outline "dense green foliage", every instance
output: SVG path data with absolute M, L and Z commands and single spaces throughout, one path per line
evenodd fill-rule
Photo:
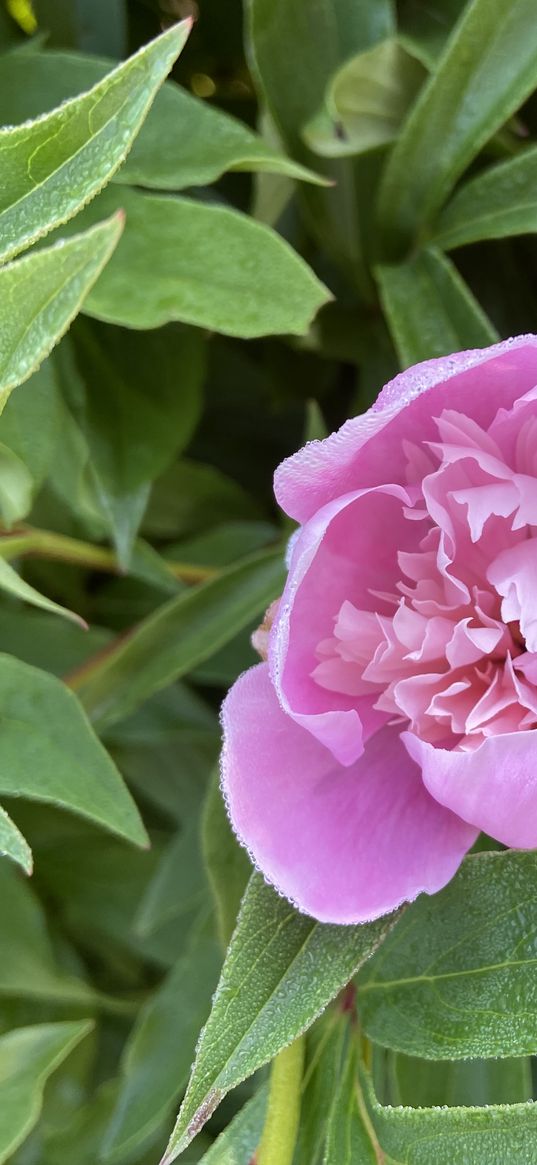
M 226 1165 L 256 1165 L 493 1165 L 537 1163 L 530 1057 L 537 1051 L 536 993 L 537 854 L 474 852 L 445 891 L 362 928 L 326 926 L 300 915 L 256 875 L 231 834 L 216 779 L 220 701 L 229 684 L 255 659 L 249 636 L 281 589 L 289 527 L 272 502 L 271 473 L 285 455 L 365 408 L 400 366 L 536 328 L 537 20 L 530 0 L 74 0 L 5 1 L 0 6 L 0 218 L 0 926 L 0 1162 L 31 1165 L 157 1165 L 157 1161 Z

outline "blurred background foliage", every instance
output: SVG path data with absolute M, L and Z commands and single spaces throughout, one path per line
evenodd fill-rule
M 27 868 L 29 844 L 35 868 L 31 881 L 5 859 L 0 864 L 0 1158 L 21 1165 L 154 1165 L 165 1150 L 251 868 L 228 830 L 216 780 L 220 699 L 239 673 L 256 660 L 249 637 L 283 584 L 283 550 L 292 526 L 274 507 L 271 475 L 281 459 L 369 406 L 390 376 L 415 361 L 535 328 L 537 193 L 537 22 L 531 0 L 225 0 L 7 0 L 0 8 L 0 122 L 15 126 L 88 89 L 120 61 L 184 18 L 195 17 L 194 28 L 129 156 L 112 181 L 73 221 L 78 232 L 123 207 L 128 214 L 123 239 L 68 332 L 37 371 L 13 392 L 0 419 L 0 561 L 17 569 L 0 580 L 3 664 L 0 684 L 16 718 L 42 711 L 33 746 L 0 731 L 0 795 L 21 836 L 10 855 Z M 369 1124 L 353 1106 L 357 1038 L 353 996 L 330 1004 L 365 956 L 337 948 L 330 983 L 322 968 L 334 934 L 318 941 L 320 984 L 307 1012 L 293 1020 L 292 996 L 281 1047 L 332 1004 L 308 1034 L 302 1115 L 293 1165 L 341 1165 L 379 1160 L 370 1121 L 395 1160 L 424 1162 L 397 1128 L 385 1128 L 371 1100 Z M 531 1095 L 531 1033 L 466 1052 L 505 1059 L 426 1063 L 435 1054 L 425 1036 L 411 1047 L 387 1026 L 364 1051 L 380 1099 L 409 1105 L 523 1102 Z M 264 1034 L 256 1029 L 258 1044 L 222 1091 L 248 1076 L 223 1102 L 181 1160 L 216 1165 L 249 1165 L 263 1125 L 265 1061 Z M 129 798 L 122 801 L 94 737 L 85 737 L 63 688 L 44 687 L 34 667 L 66 681 L 83 705 L 140 810 L 150 847 Z M 457 1156 L 450 1128 L 438 1131 L 438 1161 L 491 1161 L 493 1155 Z M 253 884 L 250 912 L 277 910 Z M 52 602 L 82 618 L 90 630 L 45 608 Z M 517 998 L 521 1013 L 535 989 L 529 976 Z M 58 741 L 74 718 L 64 758 L 52 752 Z M 343 1157 L 339 1136 L 349 1127 L 354 1156 Z M 93 770 L 101 765 L 103 793 L 92 793 Z

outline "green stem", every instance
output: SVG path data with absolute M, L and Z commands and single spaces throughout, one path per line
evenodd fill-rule
M 301 1090 L 305 1048 L 305 1037 L 301 1036 L 277 1055 L 272 1064 L 267 1111 L 261 1141 L 254 1159 L 257 1165 L 292 1165 L 299 1125 Z
M 113 573 L 120 573 L 120 569 L 116 556 L 112 550 L 105 547 L 96 546 L 65 535 L 50 531 L 25 527 L 13 533 L 0 533 L 0 557 L 7 559 L 29 555 L 38 556 L 88 568 Z M 171 572 L 179 579 L 188 584 L 200 583 L 216 576 L 218 570 L 208 567 L 175 561 L 165 562 Z

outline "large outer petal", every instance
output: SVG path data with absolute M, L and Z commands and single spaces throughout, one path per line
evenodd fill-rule
M 424 784 L 435 799 L 475 827 L 508 846 L 515 848 L 537 848 L 537 733 L 532 730 L 488 737 L 474 752 L 448 751 L 420 741 L 412 733 L 405 733 L 403 739 L 410 754 L 422 768 Z
M 434 893 L 450 880 L 477 833 L 430 797 L 423 785 L 418 768 L 409 758 L 395 728 L 384 728 L 371 738 L 359 762 L 344 769 L 321 744 L 284 714 L 278 703 L 266 666 L 262 664 L 239 677 L 223 707 L 224 745 L 222 765 L 223 790 L 234 829 L 267 879 L 303 911 L 325 922 L 356 923 L 372 920 L 423 892 Z
M 537 384 L 537 336 L 527 335 L 508 340 L 489 348 L 467 351 L 416 365 L 399 375 L 385 386 L 375 404 L 366 414 L 347 421 L 340 430 L 323 441 L 313 441 L 280 465 L 275 474 L 275 493 L 280 506 L 297 521 L 306 522 L 316 510 L 340 494 L 388 481 L 404 483 L 405 456 L 402 445 L 404 438 L 417 443 L 438 438 L 434 419 L 446 408 L 460 410 L 486 427 L 491 423 L 499 407 L 509 408 L 513 402 Z
M 283 709 L 331 750 L 341 764 L 353 763 L 362 753 L 364 739 L 386 719 L 385 714 L 372 710 L 376 696 L 352 697 L 324 689 L 310 677 L 318 662 L 316 648 L 320 641 L 332 636 L 336 617 L 344 601 L 349 600 L 359 608 L 384 610 L 384 604 L 371 596 L 371 590 L 394 592 L 399 572 L 397 561 L 398 550 L 416 550 L 420 535 L 420 523 L 407 521 L 403 508 L 409 501 L 406 491 L 399 486 L 385 486 L 373 491 L 361 491 L 341 497 L 321 509 L 301 530 L 293 545 L 287 581 L 270 636 L 270 662 L 271 674 Z

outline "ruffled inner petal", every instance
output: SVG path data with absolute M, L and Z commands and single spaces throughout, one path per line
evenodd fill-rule
M 537 482 L 537 469 L 537 390 L 531 390 L 511 408 L 498 410 L 487 427 L 451 408 L 440 412 L 436 420 L 436 438 L 429 441 L 426 454 L 407 440 L 408 478 L 414 481 L 390 533 L 390 570 L 377 572 L 378 526 L 366 560 L 355 559 L 355 575 L 345 583 L 343 601 L 332 606 L 332 635 L 327 634 L 325 613 L 322 647 L 317 643 L 311 677 L 317 686 L 356 700 L 370 694 L 372 706 L 395 725 L 406 726 L 419 740 L 451 750 L 473 752 L 491 736 L 524 731 L 537 725 Z M 414 474 L 424 472 L 419 489 Z M 414 534 L 415 545 L 410 547 L 407 532 Z

